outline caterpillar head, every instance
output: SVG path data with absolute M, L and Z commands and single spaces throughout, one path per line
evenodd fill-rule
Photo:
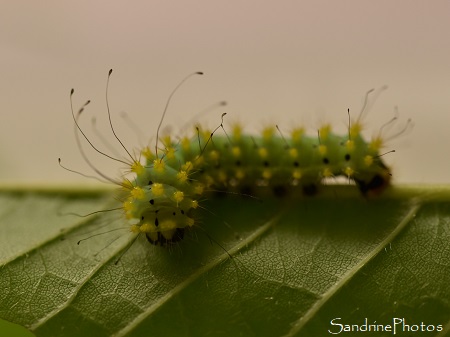
M 125 214 L 132 224 L 131 231 L 135 233 L 143 233 L 149 242 L 156 245 L 169 245 L 180 241 L 184 236 L 185 230 L 190 228 L 194 225 L 193 212 L 198 206 L 198 202 L 194 197 L 203 193 L 203 184 L 189 180 L 189 172 L 195 166 L 187 162 L 178 169 L 173 168 L 179 166 L 174 164 L 179 162 L 171 149 L 164 151 L 161 158 L 157 158 L 146 149 L 144 149 L 147 161 L 144 165 L 137 161 L 132 165 L 131 169 L 136 175 L 134 181 L 124 181 L 123 186 L 126 190 L 127 196 L 123 204 Z
M 198 206 L 198 202 L 189 196 L 185 196 L 183 192 L 177 189 L 176 187 L 161 183 L 153 183 L 143 187 L 134 186 L 123 205 L 126 215 L 132 223 L 131 231 L 135 233 L 141 233 L 145 234 L 149 242 L 156 245 L 168 245 L 176 242 L 182 239 L 186 229 L 191 228 L 194 224 L 192 213 Z

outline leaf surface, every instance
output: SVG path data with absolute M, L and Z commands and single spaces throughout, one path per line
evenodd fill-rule
M 4 190 L 0 194 L 0 318 L 26 327 L 38 336 L 323 336 L 340 330 L 338 323 L 361 325 L 365 323 L 392 324 L 394 318 L 403 318 L 406 324 L 435 328 L 425 336 L 444 336 L 450 328 L 450 210 L 448 190 L 439 194 L 435 189 L 397 189 L 376 200 L 363 200 L 350 186 L 346 188 L 331 188 L 322 196 L 315 198 L 256 199 L 237 197 L 214 198 L 204 203 L 205 210 L 198 218 L 198 226 L 179 244 L 168 249 L 150 245 L 143 236 L 133 240 L 120 211 L 105 212 L 83 217 L 66 214 L 73 212 L 81 214 L 118 207 L 111 200 L 111 191 Z M 375 335 L 392 335 L 392 332 L 379 332 Z M 444 332 L 436 331 L 440 324 Z M 435 198 L 424 197 L 427 192 Z

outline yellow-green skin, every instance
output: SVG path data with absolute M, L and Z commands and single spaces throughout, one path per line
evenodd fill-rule
M 235 127 L 230 136 L 213 135 L 209 132 L 200 132 L 194 137 L 176 142 L 167 137 L 161 141 L 164 148 L 153 154 L 147 147 L 141 153 L 146 159 L 145 165 L 136 160 L 131 166 L 131 170 L 137 175 L 133 181 L 126 180 L 123 184 L 127 195 L 123 206 L 127 217 L 133 224 L 131 228 L 134 233 L 145 233 L 151 244 L 166 245 L 178 241 L 183 237 L 185 229 L 194 226 L 193 211 L 199 207 L 199 200 L 210 191 L 225 191 L 242 187 L 272 187 L 276 194 L 286 188 L 301 188 L 305 194 L 314 194 L 318 186 L 324 178 L 343 176 L 355 181 L 363 195 L 380 193 L 390 183 L 390 172 L 378 153 L 382 143 L 379 136 L 368 143 L 361 136 L 359 123 L 354 123 L 346 136 L 340 136 L 332 133 L 327 125 L 320 129 L 317 137 L 306 136 L 301 129 L 294 130 L 289 139 L 282 138 L 273 128 L 265 129 L 261 136 L 255 137 L 242 134 L 239 126 Z

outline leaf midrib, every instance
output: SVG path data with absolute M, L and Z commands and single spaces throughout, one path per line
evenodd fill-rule
M 199 278 L 218 265 L 231 257 L 235 256 L 239 251 L 249 245 L 267 232 L 275 225 L 285 212 L 285 209 L 269 220 L 250 235 L 243 240 L 238 241 L 237 244 L 207 264 L 197 269 L 196 271 L 152 305 L 147 308 L 143 313 L 139 315 L 122 329 L 114 334 L 113 336 L 118 337 L 125 336 L 137 327 L 147 318 L 182 291 Z
M 417 199 L 410 203 L 410 208 L 408 212 L 393 231 L 374 247 L 374 249 L 352 268 L 337 282 L 325 292 L 315 304 L 311 306 L 311 308 L 292 325 L 292 329 L 282 337 L 291 337 L 296 335 L 310 320 L 314 318 L 318 311 L 341 289 L 368 263 L 372 260 L 391 242 L 404 230 L 411 221 L 422 206 L 422 203 Z

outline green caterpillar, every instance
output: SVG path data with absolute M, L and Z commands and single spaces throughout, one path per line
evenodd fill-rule
M 122 185 L 127 196 L 123 204 L 126 217 L 135 221 L 130 230 L 136 233 L 144 233 L 150 243 L 158 245 L 167 245 L 182 239 L 186 228 L 191 228 L 196 223 L 192 212 L 199 207 L 199 200 L 209 190 L 223 190 L 251 187 L 271 187 L 278 196 L 287 188 L 301 188 L 305 194 L 310 195 L 315 193 L 318 186 L 324 178 L 343 176 L 355 181 L 363 195 L 379 193 L 389 185 L 391 173 L 380 157 L 379 151 L 383 141 L 378 137 L 367 143 L 361 135 L 361 123 L 355 122 L 350 127 L 347 135 L 341 136 L 333 134 L 329 126 L 322 127 L 317 138 L 306 136 L 301 128 L 294 130 L 288 140 L 276 134 L 275 128 L 266 128 L 258 138 L 243 134 L 240 126 L 235 126 L 230 136 L 219 136 L 209 132 L 199 132 L 194 138 L 184 138 L 175 143 L 169 136 L 162 141 L 163 149 L 156 154 L 147 147 L 141 151 L 146 163 L 135 161 L 130 168 L 136 175 L 134 180 L 125 180 Z
M 159 130 L 172 95 L 189 76 L 175 88 L 170 96 L 158 127 L 155 150 L 146 147 L 140 151 L 141 160 L 136 159 L 126 149 L 115 133 L 111 120 L 108 103 L 108 114 L 114 135 L 131 158 L 129 162 L 114 158 L 97 149 L 86 136 L 79 126 L 78 119 L 88 101 L 80 110 L 76 118 L 72 111 L 75 123 L 76 137 L 79 145 L 78 131 L 80 132 L 93 148 L 101 154 L 129 166 L 127 172 L 133 173 L 134 178 L 118 182 L 104 175 L 92 165 L 80 147 L 81 153 L 88 164 L 102 177 L 120 186 L 124 212 L 131 225 L 131 232 L 138 234 L 144 234 L 150 243 L 157 245 L 169 245 L 182 239 L 186 230 L 195 226 L 195 214 L 205 196 L 214 191 L 226 192 L 231 190 L 243 194 L 258 195 L 258 189 L 271 189 L 275 195 L 280 196 L 293 189 L 300 189 L 306 195 L 314 195 L 317 191 L 318 187 L 326 178 L 343 176 L 354 182 L 364 196 L 381 193 L 390 184 L 391 176 L 390 170 L 383 161 L 379 151 L 383 146 L 381 132 L 369 142 L 365 141 L 361 133 L 362 127 L 361 119 L 367 103 L 367 96 L 361 113 L 355 121 L 349 122 L 347 134 L 341 136 L 334 133 L 328 125 L 319 128 L 317 137 L 307 136 L 302 128 L 294 129 L 287 139 L 274 128 L 266 128 L 260 136 L 255 137 L 243 133 L 241 126 L 235 125 L 230 134 L 220 135 L 216 132 L 222 124 L 212 132 L 203 130 L 197 126 L 195 136 L 173 140 L 170 136 L 159 138 Z

